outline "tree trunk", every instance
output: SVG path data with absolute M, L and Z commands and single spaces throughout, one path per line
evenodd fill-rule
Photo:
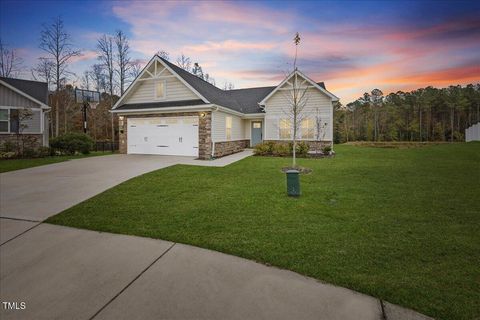
M 454 107 L 451 107 L 450 123 L 451 125 L 451 133 L 450 142 L 453 142 L 454 125 Z
M 56 102 L 55 119 L 55 137 L 58 137 L 59 135 L 59 107 L 58 98 L 58 94 L 57 92 Z
M 419 108 L 419 137 L 420 143 L 423 139 L 422 138 L 422 113 L 420 105 Z

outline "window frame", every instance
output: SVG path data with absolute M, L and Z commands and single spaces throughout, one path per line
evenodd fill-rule
M 225 119 L 225 137 L 226 141 L 230 141 L 232 140 L 232 136 L 233 120 L 232 116 L 226 116 Z
M 160 79 L 162 80 L 156 80 L 154 83 L 154 99 L 157 100 L 162 100 L 166 99 L 167 95 L 167 81 L 164 79 Z M 164 84 L 163 85 L 163 95 L 162 97 L 158 97 L 158 89 L 157 85 L 160 83 Z
M 7 134 L 11 133 L 10 132 L 10 108 L 0 108 L 0 110 L 6 110 L 7 112 L 7 119 L 5 120 L 0 120 L 0 122 L 7 122 L 7 131 L 0 131 L 0 133 Z
M 279 118 L 278 127 L 279 129 L 278 134 L 279 140 L 291 140 L 292 138 L 293 133 L 291 119 L 285 118 L 281 118 L 280 120 Z M 285 131 L 288 130 L 288 138 L 287 135 L 282 134 L 283 131 Z M 288 122 L 288 126 L 287 124 Z
M 300 125 L 301 131 L 301 139 L 304 140 L 314 140 L 315 138 L 315 125 L 313 119 L 309 118 L 303 118 Z M 306 128 L 304 125 L 305 120 L 308 124 L 311 124 L 311 127 L 307 126 Z M 311 137 L 304 135 L 309 131 L 311 131 Z

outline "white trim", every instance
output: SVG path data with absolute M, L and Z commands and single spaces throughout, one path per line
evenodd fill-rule
M 301 76 L 316 88 L 328 96 L 333 100 L 331 101 L 337 101 L 340 99 L 339 98 L 320 86 L 301 72 L 298 70 L 296 70 L 291 73 L 268 95 L 260 102 L 259 101 L 259 105 L 265 105 L 266 101 L 273 96 L 273 94 L 277 92 L 291 77 L 296 74 Z
M 183 106 L 176 107 L 154 108 L 139 109 L 131 110 L 133 109 L 127 110 L 110 110 L 111 113 L 120 114 L 118 115 L 126 114 L 124 115 L 133 114 L 141 113 L 139 114 L 152 113 L 167 113 L 189 111 L 210 111 L 215 107 L 211 104 L 207 105 Z
M 166 64 L 156 55 L 154 55 L 147 65 L 146 65 L 142 71 L 137 77 L 130 85 L 113 107 L 112 110 L 118 108 L 125 99 L 129 94 L 132 89 L 136 86 L 137 81 L 142 78 L 142 76 L 146 73 L 150 74 L 152 78 L 156 77 L 147 70 L 151 67 L 152 63 L 155 63 L 155 68 L 157 61 L 166 68 L 173 75 L 193 92 L 201 99 L 206 103 L 211 103 L 207 99 L 196 90 L 189 84 L 171 68 Z
M 52 107 L 50 107 L 44 103 L 34 98 L 13 86 L 2 80 L 0 80 L 1 85 L 2 84 L 13 91 L 36 103 L 40 105 L 41 108 L 45 109 L 49 109 Z M 27 107 L 30 108 L 32 107 Z
M 244 119 L 248 119 L 263 118 L 261 119 L 265 118 L 265 113 L 255 113 L 253 114 L 244 114 L 242 118 Z
M 165 76 L 161 76 L 153 78 L 143 78 L 136 80 L 139 81 L 152 81 L 161 79 L 176 78 L 176 76 L 174 75 L 167 75 Z

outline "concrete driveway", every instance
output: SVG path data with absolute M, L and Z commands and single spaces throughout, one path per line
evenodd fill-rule
M 247 150 L 233 155 L 210 161 L 196 160 L 192 157 L 141 155 L 116 155 L 102 156 L 79 159 L 43 166 L 8 172 L 0 174 L 0 244 L 25 231 L 47 218 L 90 198 L 131 178 L 148 172 L 177 164 L 182 164 L 206 166 L 223 166 L 227 165 L 251 155 L 251 151 Z

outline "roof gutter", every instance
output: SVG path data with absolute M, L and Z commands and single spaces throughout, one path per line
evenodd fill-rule
M 115 114 L 134 114 L 157 113 L 172 113 L 186 111 L 207 111 L 212 110 L 215 108 L 213 104 L 207 104 L 203 105 L 183 106 L 170 107 L 156 108 L 132 109 L 125 109 L 123 110 L 119 109 L 115 109 L 108 111 Z

